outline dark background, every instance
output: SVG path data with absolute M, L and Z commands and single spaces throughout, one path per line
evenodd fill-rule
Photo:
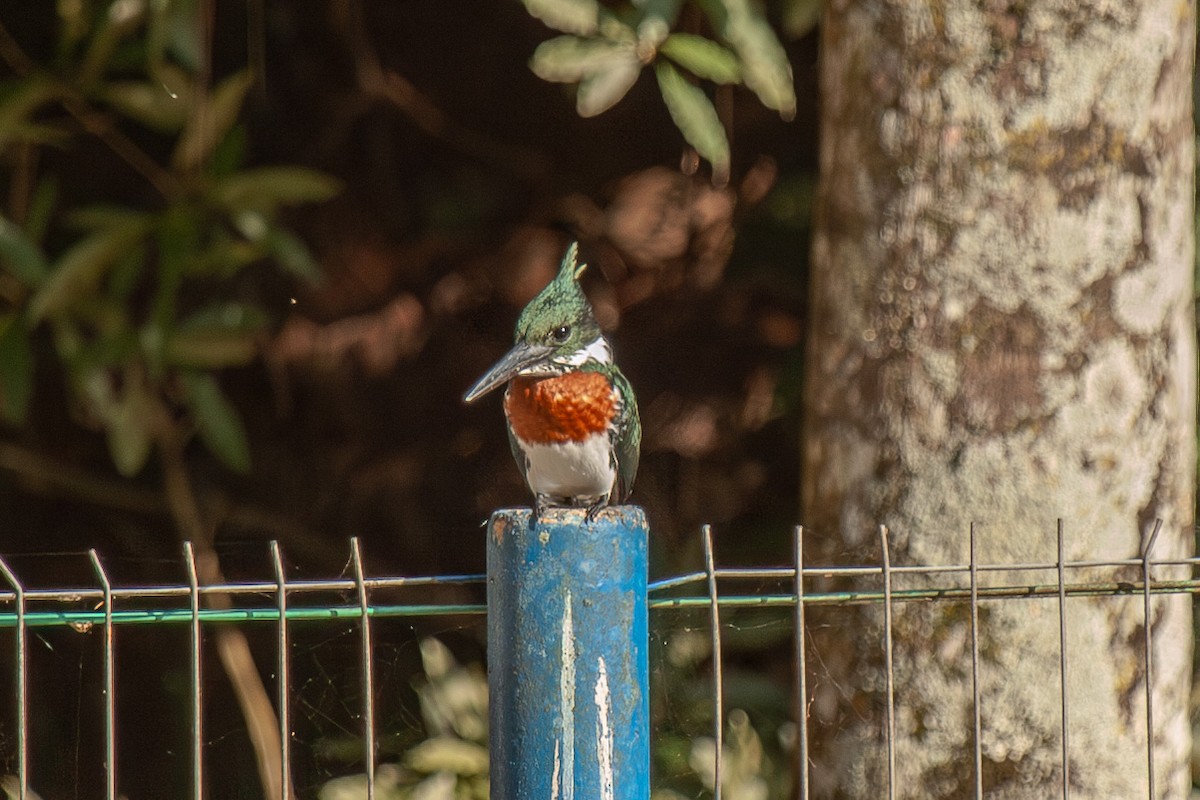
M 528 503 L 527 492 L 510 460 L 497 398 L 464 408 L 460 394 L 507 348 L 519 308 L 545 283 L 569 239 L 577 237 L 592 268 L 584 280 L 638 395 L 646 434 L 635 500 L 649 511 L 663 569 L 679 568 L 680 547 L 694 551 L 698 523 L 719 524 L 723 541 L 755 558 L 778 554 L 797 512 L 797 418 L 809 198 L 815 171 L 815 41 L 790 43 L 801 109 L 794 122 L 784 123 L 743 90 L 732 91 L 733 182 L 727 195 L 677 171 L 685 149 L 648 74 L 613 110 L 591 120 L 577 117 L 569 89 L 539 80 L 526 67 L 530 52 L 551 33 L 518 4 L 432 1 L 364 4 L 361 21 L 322 2 L 266 3 L 261 39 L 247 34 L 244 5 L 218 3 L 214 48 L 217 76 L 262 58 L 266 70 L 244 110 L 251 164 L 299 163 L 342 178 L 346 189 L 335 201 L 294 212 L 294 223 L 328 276 L 313 288 L 265 278 L 245 288 L 276 312 L 279 335 L 265 345 L 263 363 L 228 373 L 223 383 L 247 419 L 255 466 L 248 480 L 229 475 L 196 444 L 193 454 L 202 492 L 230 507 L 217 539 L 226 547 L 277 537 L 296 563 L 326 566 L 351 534 L 362 538 L 374 569 L 415 573 L 475 570 L 483 565 L 478 525 L 494 507 Z M 110 508 L 45 496 L 9 474 L 2 485 L 8 553 L 98 546 L 108 557 L 175 553 L 158 516 L 130 517 L 114 497 Z M 53 374 L 45 374 L 29 428 L 5 434 L 100 479 L 113 476 L 101 438 L 73 429 Z M 67 162 L 66 200 L 136 197 L 145 187 L 98 143 L 86 142 L 50 156 Z M 53 6 L 32 4 L 4 12 L 4 24 L 32 53 L 52 40 Z M 374 59 L 413 88 L 415 111 L 365 89 L 355 77 L 355 56 Z M 152 466 L 125 491 L 158 484 Z M 605 234 L 617 227 L 639 231 L 616 241 Z
M 508 346 L 518 310 L 549 278 L 567 242 L 577 237 L 592 268 L 584 281 L 639 399 L 644 430 L 641 470 L 632 500 L 646 508 L 652 531 L 652 578 L 701 566 L 699 525 L 712 522 L 723 564 L 767 565 L 791 562 L 790 527 L 798 520 L 799 410 L 810 201 L 816 173 L 816 36 L 787 40 L 799 104 L 795 120 L 786 124 L 743 89 L 721 89 L 716 97 L 732 136 L 733 170 L 729 188 L 715 189 L 690 157 L 648 71 L 617 107 L 592 120 L 576 116 L 571 89 L 541 81 L 528 68 L 529 55 L 552 33 L 515 2 L 416 0 L 346 4 L 308 1 L 215 4 L 214 79 L 250 65 L 260 71 L 243 114 L 250 164 L 302 164 L 337 176 L 346 188 L 334 201 L 292 212 L 288 220 L 312 250 L 327 277 L 315 286 L 292 283 L 265 269 L 248 275 L 238 290 L 273 312 L 273 329 L 254 365 L 224 372 L 221 383 L 244 417 L 254 460 L 249 476 L 233 475 L 196 442 L 187 451 L 200 503 L 216 522 L 216 546 L 229 579 L 271 579 L 267 541 L 279 540 L 294 578 L 345 575 L 351 535 L 361 539 L 370 575 L 482 572 L 483 523 L 492 509 L 530 501 L 509 452 L 498 396 L 464 408 L 460 395 Z M 95 586 L 85 550 L 96 547 L 118 585 L 183 581 L 182 561 L 153 462 L 132 480 L 116 476 L 101 434 L 77 426 L 51 361 L 40 360 L 30 423 L 0 436 L 57 479 L 0 463 L 0 526 L 3 553 L 29 586 Z M 40 632 L 32 643 L 36 784 L 47 797 L 95 796 L 101 790 L 98 635 Z M 120 636 L 122 706 L 122 790 L 135 800 L 162 795 L 187 757 L 186 711 L 155 712 L 157 704 L 186 690 L 185 633 L 146 630 Z M 352 689 L 357 641 L 348 627 L 297 632 L 296 681 L 308 690 L 299 725 L 342 729 L 353 705 Z M 61 188 L 64 204 L 154 201 L 143 182 L 99 142 L 85 138 L 43 155 L 45 168 L 72 176 Z M 379 702 L 398 711 L 381 723 L 412 732 L 410 675 L 420 667 L 414 641 L 432 633 L 446 638 L 465 661 L 481 657 L 478 621 L 437 620 L 400 626 L 381 648 L 391 682 Z M 213 662 L 208 668 L 210 767 L 254 774 L 234 703 Z M 20 3 L 0 10 L 0 21 L 33 59 L 51 60 L 56 21 L 54 3 Z M 786 651 L 774 663 L 770 636 L 732 659 L 786 677 Z M 170 143 L 145 130 L 131 133 L 139 145 L 160 158 Z M 13 733 L 6 722 L 0 732 L 3 771 L 12 771 Z M 264 674 L 271 672 L 271 637 L 255 637 Z

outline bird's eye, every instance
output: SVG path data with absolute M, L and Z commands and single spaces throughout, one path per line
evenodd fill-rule
M 569 338 L 571 331 L 570 326 L 563 325 L 551 332 L 551 336 L 555 342 L 561 343 L 565 342 Z

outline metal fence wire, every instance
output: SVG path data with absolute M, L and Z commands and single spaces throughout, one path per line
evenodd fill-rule
M 270 580 L 199 585 L 192 546 L 184 545 L 185 580 L 175 584 L 119 586 L 112 583 L 103 558 L 93 549 L 88 555 L 95 582 L 89 587 L 27 587 L 8 561 L 0 557 L 0 575 L 8 588 L 0 593 L 0 628 L 11 630 L 16 646 L 0 653 L 11 676 L 12 735 L 1 755 L 13 774 L 2 788 L 10 797 L 35 798 L 30 782 L 31 736 L 38 711 L 29 706 L 30 640 L 42 630 L 68 627 L 80 632 L 99 632 L 103 638 L 102 708 L 105 800 L 117 800 L 122 769 L 118 747 L 122 687 L 114 656 L 117 639 L 133 628 L 169 626 L 186 631 L 190 727 L 187 780 L 193 798 L 212 796 L 223 772 L 205 763 L 205 630 L 215 625 L 267 626 L 273 629 L 275 698 L 281 741 L 279 757 L 287 776 L 294 740 L 289 712 L 293 701 L 288 630 L 297 622 L 355 624 L 360 641 L 356 667 L 367 798 L 375 799 L 374 771 L 380 732 L 376 728 L 376 686 L 379 658 L 372 623 L 381 619 L 485 615 L 485 604 L 453 602 L 386 604 L 371 601 L 384 590 L 438 587 L 482 587 L 485 575 L 368 576 L 357 538 L 349 542 L 350 577 L 321 580 L 288 579 L 280 546 L 269 546 L 274 575 Z M 969 562 L 945 565 L 892 565 L 886 527 L 879 527 L 879 564 L 858 566 L 810 566 L 805 560 L 804 527 L 794 528 L 794 564 L 775 568 L 717 568 L 711 527 L 702 528 L 704 570 L 650 582 L 650 608 L 655 614 L 693 608 L 708 612 L 712 651 L 713 736 L 716 746 L 714 797 L 721 799 L 722 735 L 725 730 L 722 661 L 722 611 L 747 608 L 790 609 L 794 632 L 795 708 L 808 709 L 812 671 L 806 645 L 811 634 L 805 613 L 812 608 L 870 604 L 882 609 L 881 653 L 884 665 L 884 729 L 880 745 L 886 749 L 886 770 L 879 796 L 896 797 L 895 682 L 892 617 L 897 604 L 920 602 L 965 602 L 969 608 L 974 740 L 973 797 L 983 798 L 979 612 L 982 604 L 1036 598 L 1057 602 L 1060 642 L 1057 677 L 1061 685 L 1061 798 L 1072 793 L 1067 757 L 1069 736 L 1067 602 L 1070 597 L 1142 596 L 1144 621 L 1150 621 L 1152 595 L 1198 593 L 1200 558 L 1156 560 L 1151 557 L 1161 523 L 1156 524 L 1137 558 L 1073 561 L 1065 560 L 1062 523 L 1057 530 L 1057 559 L 1052 562 L 996 564 L 977 562 L 975 526 L 970 527 Z M 810 724 L 807 713 L 798 713 L 795 750 L 796 796 L 807 800 L 810 793 Z M 1144 623 L 1143 700 L 1148 733 L 1153 731 L 1153 625 Z M 1053 583 L 980 582 L 983 573 L 1027 576 L 1036 570 L 1057 576 Z M 833 579 L 868 579 L 879 588 L 813 592 L 812 584 Z M 1145 741 L 1148 797 L 1156 797 L 1154 735 Z M 919 588 L 896 587 L 893 579 L 917 575 L 928 582 Z M 206 607 L 206 595 L 230 597 L 230 607 Z M 1169 567 L 1181 579 L 1154 579 L 1154 569 Z M 738 589 L 747 586 L 775 586 L 772 591 Z M 284 780 L 280 800 L 288 800 L 289 781 Z M 1087 580 L 1072 580 L 1086 570 Z M 1131 569 L 1141 580 L 1128 580 Z

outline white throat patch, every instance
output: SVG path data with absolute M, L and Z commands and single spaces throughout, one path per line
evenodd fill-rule
M 585 347 L 564 357 L 554 359 L 555 363 L 564 366 L 578 367 L 590 361 L 597 362 L 608 365 L 613 363 L 613 356 L 611 348 L 606 338 L 601 335 Z

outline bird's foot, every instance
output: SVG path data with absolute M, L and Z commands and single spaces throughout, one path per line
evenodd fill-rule
M 594 523 L 601 511 L 609 505 L 609 498 L 606 494 L 595 498 L 587 497 L 560 497 L 543 494 L 536 494 L 529 524 L 531 530 L 541 521 L 548 510 L 553 507 L 562 507 L 581 508 L 585 509 L 585 523 L 589 524 Z
M 548 508 L 554 505 L 553 499 L 550 496 L 536 493 L 532 512 L 529 523 L 530 529 L 533 529 L 544 516 Z
M 585 521 L 588 525 L 594 523 L 601 510 L 608 506 L 609 500 L 608 496 L 601 496 L 592 503 L 586 506 L 585 517 Z

